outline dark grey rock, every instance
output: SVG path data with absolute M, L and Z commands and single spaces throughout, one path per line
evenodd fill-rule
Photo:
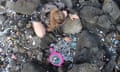
M 80 64 L 79 71 L 80 72 L 100 72 L 97 66 L 93 64 L 94 65 L 90 64 L 82 64 L 81 66 Z
M 120 0 L 112 0 L 116 2 L 114 3 L 118 3 L 117 4 L 120 9 Z
M 100 4 L 99 0 L 79 0 L 79 2 L 81 5 L 82 6 L 91 6 L 95 7 L 100 8 L 102 7 L 101 2 Z
M 119 8 L 113 0 L 104 0 L 103 9 L 104 12 L 109 14 L 113 19 L 115 21 L 116 21 L 120 20 L 120 9 Z
M 95 35 L 86 31 L 82 31 L 82 33 L 80 33 L 78 42 L 77 43 L 77 49 L 75 59 L 75 63 L 78 64 L 89 62 L 87 63 L 93 63 L 97 65 L 99 67 L 103 66 L 104 62 L 103 63 L 101 59 L 103 58 L 105 52 L 103 51 L 105 50 L 100 49 L 100 45 L 99 38 Z
M 11 10 L 13 10 L 18 13 L 26 14 L 31 15 L 31 14 L 36 8 L 40 3 L 40 0 L 19 0 L 15 2 L 7 1 L 6 6 L 8 8 Z
M 86 21 L 87 23 L 91 24 L 95 24 L 97 20 L 98 16 L 102 15 L 103 13 L 103 11 L 97 8 L 90 6 L 84 6 L 80 11 L 80 17 Z
M 107 42 L 107 45 L 106 46 L 112 45 L 111 40 L 112 42 L 112 38 L 114 34 L 114 32 L 109 32 L 111 33 L 107 34 L 105 38 Z
M 94 64 L 84 63 L 85 64 L 78 65 L 74 65 L 72 69 L 69 71 L 67 72 L 101 72 L 98 67 Z
M 40 72 L 38 71 L 37 71 L 31 63 L 26 63 L 25 65 L 24 63 L 23 70 L 20 72 Z
M 98 37 L 93 34 L 85 30 L 83 31 L 79 34 L 79 36 L 78 47 L 81 48 L 88 47 L 86 48 L 98 47 L 98 43 L 99 45 L 98 40 L 100 39 L 96 38 Z
M 118 27 L 117 28 L 120 33 L 120 24 L 116 26 Z
M 102 15 L 101 16 L 100 15 L 96 24 L 98 25 L 96 26 L 99 26 L 104 33 L 108 32 L 114 28 L 112 26 L 114 23 L 111 18 L 110 16 L 106 15 Z
M 2 25 L 5 20 L 5 17 L 2 15 L 0 15 L 0 25 Z
M 72 8 L 73 7 L 72 0 L 61 0 L 68 8 Z

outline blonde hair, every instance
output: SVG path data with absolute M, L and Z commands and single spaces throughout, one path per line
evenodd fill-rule
M 59 26 L 58 25 L 58 24 L 62 24 L 64 22 L 65 18 L 64 14 L 61 12 L 63 11 L 61 11 L 56 8 L 55 8 L 51 10 L 50 15 L 50 23 L 48 27 L 47 31 L 52 31 Z

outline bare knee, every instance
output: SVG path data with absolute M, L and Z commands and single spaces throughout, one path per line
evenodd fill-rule
M 36 33 L 37 36 L 41 38 L 43 38 L 45 35 L 46 34 L 40 33 Z
M 38 37 L 43 38 L 45 36 L 46 32 L 46 30 L 44 26 L 42 26 L 44 25 L 40 23 L 42 22 L 33 22 L 33 28 L 35 33 Z

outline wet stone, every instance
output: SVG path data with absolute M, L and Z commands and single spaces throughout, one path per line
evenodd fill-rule
M 120 33 L 120 25 L 117 25 L 117 29 Z
M 71 54 L 69 55 L 73 55 L 75 56 L 72 61 L 75 61 L 67 66 L 66 62 L 62 65 L 63 67 L 64 72 L 101 72 L 99 71 L 104 72 L 104 66 L 108 68 L 107 72 L 110 72 L 111 68 L 114 64 L 116 59 L 113 59 L 117 56 L 113 57 L 110 57 L 115 55 L 116 53 L 116 48 L 117 50 L 118 48 L 117 53 L 120 54 L 119 49 L 116 44 L 120 41 L 115 39 L 114 34 L 119 36 L 120 28 L 119 22 L 120 18 L 119 12 L 120 13 L 119 9 L 114 0 L 103 0 L 105 1 L 99 0 L 79 0 L 79 5 L 77 9 L 80 20 L 75 19 L 74 21 L 73 21 L 68 18 L 66 19 L 64 24 L 62 27 L 64 33 L 71 34 L 77 34 L 78 39 L 77 43 L 77 47 L 76 50 L 72 49 L 70 49 Z M 56 39 L 51 33 L 48 33 L 45 37 L 41 39 L 37 37 L 33 30 L 32 25 L 31 23 L 30 25 L 30 20 L 29 15 L 34 11 L 36 6 L 39 4 L 40 0 L 8 0 L 7 3 L 6 7 L 8 7 L 8 9 L 11 9 L 7 14 L 3 15 L 1 14 L 5 11 L 0 7 L 0 72 L 52 72 L 57 72 L 58 68 L 50 64 L 49 65 L 48 59 L 50 52 L 48 48 L 49 48 L 49 44 L 52 43 L 57 44 L 56 41 L 57 37 Z M 66 2 L 67 2 L 69 7 L 73 6 L 69 3 L 67 1 L 71 1 L 69 0 L 65 1 Z M 74 44 L 70 44 L 70 46 L 75 46 L 76 44 L 72 43 Z M 110 64 L 106 62 L 110 61 L 111 61 Z M 68 69 L 71 68 L 70 70 L 66 71 L 66 69 Z M 42 0 L 44 2 L 49 0 Z M 65 42 L 61 44 L 62 45 L 66 44 L 65 43 Z M 10 11 L 12 10 L 16 11 L 16 12 Z M 17 13 L 21 13 L 18 16 Z M 21 15 L 23 14 L 29 14 L 27 15 Z M 115 26 L 116 28 L 112 27 Z M 59 45 L 57 48 L 58 49 Z M 65 52 L 68 53 L 70 52 Z M 68 59 L 70 58 L 65 58 Z
M 97 22 L 98 16 L 99 16 L 103 14 L 103 11 L 102 10 L 95 7 L 89 6 L 84 6 L 80 11 L 80 15 L 81 19 L 82 19 L 89 24 L 95 24 Z M 83 24 L 84 26 L 84 23 Z
M 98 27 L 104 28 L 101 30 L 105 32 L 104 33 L 108 32 L 108 31 L 113 29 L 112 24 L 114 24 L 114 23 L 110 16 L 106 15 L 103 15 L 99 16 L 97 23 Z
M 114 1 L 115 0 L 104 0 L 103 9 L 104 12 L 109 14 L 113 19 L 115 21 L 120 20 L 120 10 Z
M 68 71 L 69 72 L 100 72 L 99 68 L 95 65 L 94 64 L 84 63 L 85 64 L 78 65 L 74 65 L 72 70 Z
M 28 14 L 31 15 L 31 14 L 35 9 L 37 6 L 39 2 L 39 0 L 37 3 L 37 0 L 31 1 L 27 1 L 27 2 L 24 0 L 19 0 L 15 2 L 7 1 L 6 6 L 7 7 L 12 10 L 16 11 L 16 12 L 24 14 Z M 35 3 L 35 1 L 36 1 L 36 2 Z
M 65 20 L 65 22 L 63 26 L 63 32 L 68 34 L 72 34 L 79 33 L 82 29 L 82 25 L 80 20 L 78 19 L 77 21 L 77 19 L 73 21 L 68 18 Z

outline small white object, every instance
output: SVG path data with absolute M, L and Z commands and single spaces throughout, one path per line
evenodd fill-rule
M 36 44 L 34 40 L 32 44 L 34 46 Z
M 1 53 L 3 51 L 1 47 L 0 50 Z

